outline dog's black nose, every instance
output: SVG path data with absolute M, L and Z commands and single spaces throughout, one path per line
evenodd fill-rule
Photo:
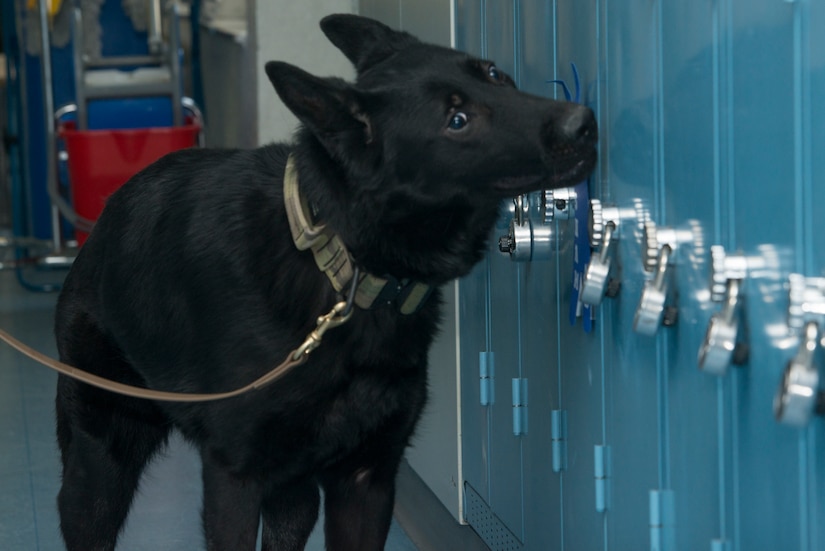
M 541 138 L 544 146 L 552 150 L 569 147 L 582 148 L 591 148 L 595 146 L 598 138 L 598 130 L 595 115 L 591 109 L 582 105 L 566 102 L 555 102 L 555 110 L 551 112 L 549 117 L 545 120 L 541 130 Z
M 589 108 L 577 105 L 570 109 L 570 110 L 560 122 L 560 134 L 566 140 L 582 146 L 594 146 L 598 137 L 597 123 L 593 111 Z

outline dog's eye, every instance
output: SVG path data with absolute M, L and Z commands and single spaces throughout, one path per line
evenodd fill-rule
M 488 75 L 491 79 L 496 80 L 500 80 L 501 76 L 496 66 L 491 64 L 488 68 Z
M 452 116 L 448 125 L 449 129 L 454 130 L 459 130 L 465 127 L 468 123 L 468 117 L 465 113 L 461 112 L 455 112 Z

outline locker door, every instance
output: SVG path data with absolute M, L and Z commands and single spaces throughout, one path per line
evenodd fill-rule
M 811 517 L 815 493 L 812 487 L 813 441 L 823 433 L 820 422 L 804 431 L 775 424 L 770 406 L 785 364 L 793 354 L 799 341 L 787 334 L 787 272 L 819 271 L 820 276 L 825 265 L 812 266 L 805 249 L 817 243 L 821 249 L 821 218 L 816 232 L 803 198 L 812 191 L 809 169 L 812 153 L 810 117 L 811 100 L 810 33 L 825 23 L 811 20 L 808 3 L 777 3 L 764 0 L 748 3 L 732 2 L 727 8 L 728 46 L 733 63 L 726 77 L 732 98 L 729 121 L 733 144 L 725 161 L 733 170 L 728 211 L 731 221 L 728 238 L 732 245 L 750 252 L 766 246 L 782 256 L 780 277 L 748 286 L 748 319 L 752 341 L 752 361 L 746 370 L 736 374 L 732 395 L 735 466 L 734 540 L 741 549 L 766 548 L 810 549 L 810 527 L 823 521 Z M 760 518 L 783 518 L 782 522 L 755 522 Z M 818 187 L 824 185 L 820 175 Z
M 657 132 L 661 145 L 661 168 L 655 216 L 657 224 L 688 231 L 691 239 L 675 253 L 674 283 L 679 318 L 674 328 L 661 328 L 664 365 L 661 395 L 665 404 L 660 413 L 660 422 L 665 432 L 662 448 L 665 472 L 660 482 L 661 488 L 672 491 L 674 535 L 678 547 L 686 549 L 707 549 L 713 539 L 726 539 L 726 524 L 721 515 L 719 502 L 730 492 L 726 486 L 724 450 L 725 434 L 719 432 L 720 423 L 728 421 L 718 401 L 730 385 L 728 380 L 713 377 L 698 371 L 696 353 L 701 345 L 711 307 L 707 299 L 709 284 L 709 245 L 721 242 L 721 224 L 711 206 L 720 195 L 722 166 L 719 162 L 719 139 L 715 140 L 715 119 L 719 116 L 714 107 L 719 102 L 714 60 L 718 52 L 719 33 L 714 27 L 714 8 L 711 3 L 683 3 L 662 3 L 656 12 L 656 88 L 653 92 L 660 114 Z
M 494 366 L 494 376 L 490 377 L 489 403 L 482 405 L 471 394 L 464 423 L 482 428 L 480 437 L 470 437 L 464 441 L 465 452 L 480 454 L 480 462 L 469 461 L 464 470 L 468 497 L 466 507 L 468 520 L 487 541 L 494 537 L 505 543 L 507 549 L 519 549 L 524 538 L 523 515 L 523 452 L 521 437 L 515 434 L 513 424 L 512 381 L 521 377 L 522 353 L 519 342 L 521 333 L 520 298 L 522 287 L 518 272 L 504 256 L 492 255 L 461 286 L 462 305 L 472 300 L 477 303 L 460 312 L 462 358 L 468 358 L 463 379 L 478 380 L 479 352 L 492 352 L 489 365 Z M 517 78 L 516 51 L 515 47 L 516 27 L 513 2 L 458 4 L 459 13 L 473 13 L 469 16 L 480 25 L 477 54 L 494 60 L 504 70 Z M 472 31 L 457 32 L 459 40 L 473 36 Z M 483 334 L 478 323 L 479 318 L 484 321 Z
M 560 220 L 552 223 L 553 247 L 558 253 L 527 263 L 511 263 L 510 269 L 518 270 L 522 289 L 520 319 L 522 377 L 529 381 L 529 430 L 522 440 L 524 459 L 525 549 L 555 549 L 564 547 L 565 537 L 563 501 L 568 456 L 560 442 L 566 437 L 567 419 L 563 411 L 560 377 L 561 373 L 559 352 L 562 337 L 557 329 L 563 321 L 562 310 L 570 286 L 572 249 L 569 242 L 569 221 Z M 518 65 L 518 87 L 527 92 L 545 97 L 562 96 L 561 90 L 550 81 L 558 78 L 555 37 L 555 9 L 552 2 L 515 2 L 518 35 L 516 39 Z
M 606 545 L 608 498 L 604 479 L 610 468 L 610 458 L 607 435 L 605 389 L 605 360 L 600 343 L 603 335 L 598 329 L 588 333 L 584 328 L 584 318 L 571 323 L 570 310 L 574 295 L 574 264 L 576 253 L 576 229 L 566 239 L 570 244 L 559 257 L 557 318 L 551 330 L 558 334 L 557 364 L 559 409 L 566 413 L 567 465 L 561 476 L 561 502 L 563 510 L 563 534 L 561 549 L 604 549 Z M 555 2 L 552 33 L 555 49 L 556 78 L 563 80 L 572 88 L 575 80 L 571 64 L 575 64 L 581 81 L 580 100 L 598 113 L 599 89 L 598 79 L 600 48 L 600 7 L 597 3 Z M 577 196 L 576 209 L 586 214 L 588 207 L 587 198 Z M 587 241 L 586 226 L 581 224 L 579 239 Z M 596 462 L 597 445 L 601 451 L 598 468 Z M 537 501 L 533 507 L 541 507 Z M 600 488 L 597 499 L 597 484 Z
M 621 222 L 618 248 L 614 261 L 621 272 L 621 290 L 615 300 L 604 299 L 596 314 L 599 321 L 596 331 L 602 335 L 608 393 L 606 412 L 606 439 L 611 448 L 610 508 L 608 515 L 608 549 L 646 549 L 649 545 L 649 492 L 669 485 L 666 457 L 666 436 L 662 420 L 666 404 L 662 395 L 668 375 L 663 357 L 667 336 L 661 332 L 653 337 L 641 337 L 633 331 L 634 316 L 647 276 L 642 264 L 642 220 L 630 218 Z M 608 3 L 604 11 L 603 28 L 606 46 L 599 73 L 606 81 L 600 103 L 601 143 L 600 153 L 604 179 L 596 189 L 604 202 L 640 214 L 652 212 L 657 203 L 661 174 L 660 142 L 661 96 L 655 94 L 659 73 L 657 55 L 657 14 L 649 1 Z M 579 9 L 570 1 L 570 18 L 577 18 Z

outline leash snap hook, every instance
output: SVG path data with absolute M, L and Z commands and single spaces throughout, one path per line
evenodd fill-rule
M 352 315 L 354 309 L 348 308 L 348 302 L 342 301 L 336 304 L 330 312 L 318 318 L 316 329 L 312 331 L 302 345 L 297 348 L 292 355 L 292 359 L 296 361 L 307 356 L 313 351 L 320 346 L 323 336 L 329 329 L 337 327 L 347 322 Z

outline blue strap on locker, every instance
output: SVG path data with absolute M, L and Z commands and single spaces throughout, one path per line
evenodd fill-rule
M 591 253 L 590 246 L 588 216 L 586 208 L 576 208 L 574 222 L 575 227 L 574 238 L 574 248 L 573 285 L 570 303 L 569 317 L 571 325 L 575 325 L 577 317 L 582 317 L 584 330 L 588 334 L 593 330 L 594 311 L 591 305 L 583 303 L 580 299 L 580 294 L 586 269 L 589 262 Z M 575 63 L 571 63 L 575 88 L 575 99 L 564 80 L 553 80 L 548 82 L 560 85 L 567 101 L 581 102 L 581 90 L 579 74 Z M 589 179 L 582 182 L 575 187 L 577 205 L 589 205 Z

